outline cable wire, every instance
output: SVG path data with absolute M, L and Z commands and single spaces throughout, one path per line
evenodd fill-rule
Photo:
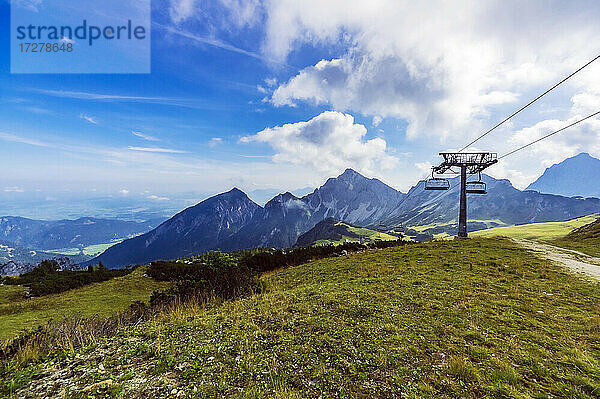
M 525 105 L 506 118 L 478 137 L 462 148 L 459 152 L 461 152 L 477 142 L 484 137 L 509 120 L 530 106 L 544 96 L 566 81 L 585 68 L 600 58 L 600 54 L 566 77 Z
M 537 143 L 543 140 L 561 132 L 588 119 L 600 114 L 600 111 L 598 111 L 584 118 L 570 124 L 558 130 L 544 136 L 532 142 L 507 153 L 499 157 L 498 156 L 498 160 L 502 159 L 519 151 Z

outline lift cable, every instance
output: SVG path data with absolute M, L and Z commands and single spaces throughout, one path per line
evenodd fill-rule
M 426 181 L 429 175 L 429 173 L 427 173 L 423 179 L 418 180 L 416 185 L 414 186 L 415 190 L 413 190 L 409 189 L 409 190 L 405 196 L 401 201 L 396 207 L 396 208 L 400 208 L 404 203 L 412 194 L 412 193 L 416 192 L 416 188 L 419 184 L 422 181 Z
M 517 152 L 537 143 L 543 140 L 561 132 L 567 129 L 584 121 L 600 114 L 600 111 L 598 111 L 584 118 L 570 124 L 558 130 L 544 136 L 532 142 L 520 147 L 505 154 L 499 157 L 498 156 L 498 160 L 502 159 Z
M 538 100 L 572 77 L 579 72 L 600 58 L 600 54 L 590 61 L 563 79 L 531 101 L 527 104 L 516 111 L 505 119 L 500 122 L 484 133 L 458 151 L 461 152 L 468 148 L 490 133 L 503 124 L 530 106 Z

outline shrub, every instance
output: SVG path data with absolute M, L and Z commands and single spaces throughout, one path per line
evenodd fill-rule
M 192 261 L 159 261 L 151 263 L 147 273 L 151 277 L 161 281 L 174 281 L 175 285 L 169 290 L 158 293 L 154 293 L 151 299 L 151 304 L 169 302 L 177 298 L 187 300 L 198 296 L 203 298 L 218 297 L 224 299 L 229 299 L 249 292 L 259 286 L 258 279 L 247 266 L 239 263 L 233 256 L 217 251 L 213 251 L 197 257 Z
M 266 249 L 249 251 L 241 255 L 239 263 L 246 266 L 255 273 L 260 273 L 273 270 L 281 267 L 296 266 L 314 260 L 334 256 L 339 256 L 345 253 L 355 252 L 368 249 L 377 248 L 384 248 L 405 245 L 405 241 L 398 240 L 394 241 L 378 241 L 368 244 L 363 244 L 352 242 L 339 245 L 312 246 L 286 249 Z
M 3 283 L 11 285 L 21 285 L 29 287 L 31 296 L 40 296 L 62 292 L 94 283 L 108 280 L 115 277 L 123 276 L 134 270 L 132 269 L 119 269 L 111 270 L 107 269 L 100 263 L 97 268 L 88 268 L 87 270 L 75 271 L 67 270 L 59 271 L 57 262 L 53 260 L 44 260 L 34 269 L 15 278 L 4 278 Z

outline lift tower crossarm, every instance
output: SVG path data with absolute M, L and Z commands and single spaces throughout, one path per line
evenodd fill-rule
M 497 157 L 497 153 L 483 152 L 462 153 L 454 152 L 442 152 L 438 154 L 443 157 L 444 161 L 440 165 L 433 168 L 434 172 L 437 173 L 442 174 L 454 167 L 460 167 L 458 168 L 466 167 L 468 174 L 475 174 L 480 172 L 498 162 Z
M 458 238 L 468 238 L 467 227 L 467 174 L 478 174 L 487 168 L 498 162 L 498 158 L 496 153 L 484 152 L 443 152 L 439 154 L 444 160 L 440 165 L 433 167 L 433 173 L 442 174 L 454 167 L 460 168 L 461 179 L 460 196 L 459 225 Z

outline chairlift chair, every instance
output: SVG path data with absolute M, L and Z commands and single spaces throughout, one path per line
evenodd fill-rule
M 447 179 L 443 178 L 435 177 L 432 172 L 432 177 L 426 180 L 425 185 L 425 190 L 432 190 L 439 191 L 448 190 L 450 187 L 450 183 Z
M 487 194 L 486 183 L 484 183 L 481 179 L 481 173 L 479 173 L 479 179 L 476 181 L 467 182 L 466 185 L 466 192 L 470 194 Z

